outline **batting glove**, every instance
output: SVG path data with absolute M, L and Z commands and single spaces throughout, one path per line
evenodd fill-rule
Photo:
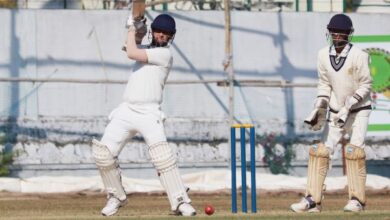
M 140 17 L 142 18 L 134 18 L 133 21 L 133 25 L 135 26 L 136 30 L 145 29 L 146 27 L 146 20 L 148 20 L 144 17 Z
M 132 15 L 131 12 L 128 16 L 128 17 L 126 21 L 126 26 L 124 26 L 128 29 L 130 26 L 134 26 L 134 20 Z
M 134 27 L 135 30 L 145 29 L 146 27 L 146 18 L 144 17 L 136 18 L 132 18 L 134 17 L 130 14 L 127 19 L 126 24 L 126 28 Z
M 147 33 L 146 18 L 144 17 L 140 18 L 138 18 L 134 19 L 134 24 L 133 22 L 135 29 L 135 33 L 136 43 L 139 44 L 143 41 L 142 40 Z

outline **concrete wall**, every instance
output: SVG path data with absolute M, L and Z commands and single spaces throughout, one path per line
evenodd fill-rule
M 127 11 L 25 10 L 0 10 L 0 52 L 0 77 L 19 77 L 97 79 L 116 79 L 125 80 L 133 64 L 120 49 L 125 37 L 124 23 Z M 124 84 L 14 83 L 0 82 L 0 132 L 6 133 L 8 138 L 6 147 L 22 152 L 15 162 L 18 175 L 33 175 L 25 172 L 30 167 L 33 173 L 45 167 L 59 166 L 55 170 L 84 165 L 93 168 L 88 147 L 92 137 L 100 137 L 107 122 L 106 115 L 120 103 Z M 237 79 L 285 80 L 295 82 L 316 83 L 316 55 L 318 50 L 326 44 L 325 27 L 332 14 L 324 13 L 264 13 L 232 11 L 234 70 Z M 198 84 L 194 85 L 166 85 L 163 109 L 168 117 L 166 124 L 167 135 L 172 144 L 184 155 L 183 166 L 194 167 L 215 167 L 226 166 L 229 156 L 226 143 L 228 135 L 228 89 L 214 84 Z M 235 87 L 235 117 L 242 122 L 253 122 L 259 136 L 272 132 L 283 138 L 305 145 L 318 137 L 318 133 L 308 132 L 301 123 L 311 107 L 317 91 L 313 88 L 295 88 L 291 89 L 248 87 Z M 227 79 L 222 67 L 224 57 L 224 21 L 223 12 L 217 11 L 172 12 L 177 22 L 178 31 L 172 49 L 174 56 L 174 65 L 169 80 Z M 383 14 L 351 14 L 357 35 L 377 34 L 381 35 L 390 33 L 390 28 L 387 24 L 390 16 Z M 147 158 L 138 147 L 144 145 L 139 136 L 134 142 L 126 146 L 122 160 L 127 164 L 147 164 Z M 380 141 L 379 147 L 385 147 L 385 154 L 374 153 L 372 158 L 389 158 L 388 138 L 371 138 L 374 143 Z M 305 148 L 298 148 L 297 155 L 306 155 Z M 148 12 L 149 21 L 156 16 L 156 12 Z M 297 157 L 297 164 L 306 161 L 306 157 Z M 260 145 L 258 159 L 262 160 Z

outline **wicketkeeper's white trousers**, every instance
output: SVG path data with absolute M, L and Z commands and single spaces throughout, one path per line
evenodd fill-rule
M 329 119 L 328 123 L 326 123 L 322 137 L 322 143 L 330 149 L 331 153 L 333 153 L 337 145 L 343 136 L 347 134 L 349 135 L 350 139 L 349 143 L 355 146 L 359 147 L 364 148 L 365 144 L 365 138 L 367 131 L 369 116 L 372 110 L 362 110 L 358 112 L 350 114 L 345 124 L 342 128 L 337 127 L 333 124 L 333 120 L 336 115 L 335 113 L 330 112 Z

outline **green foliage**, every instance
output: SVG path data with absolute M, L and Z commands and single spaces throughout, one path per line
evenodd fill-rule
M 257 137 L 258 142 L 263 146 L 264 152 L 264 156 L 263 161 L 269 166 L 271 173 L 276 174 L 288 174 L 291 167 L 291 161 L 295 158 L 295 154 L 292 148 L 292 143 L 282 136 L 277 136 L 272 133 L 270 134 L 265 134 Z
M 4 133 L 0 133 L 0 145 L 4 144 L 6 140 L 6 137 Z
M 17 1 L 15 0 L 0 0 L 0 8 L 11 8 L 9 9 L 16 8 L 17 6 Z
M 13 159 L 13 154 L 10 152 L 1 152 L 0 155 L 0 176 L 8 176 L 10 173 L 9 167 L 8 166 L 12 163 Z
M 343 12 L 346 13 L 350 12 L 354 12 L 356 6 L 354 4 L 353 0 L 343 0 Z
M 8 152 L 4 149 L 0 151 L 0 177 L 3 176 L 7 176 L 10 174 L 9 165 L 12 164 L 14 155 L 12 152 Z M 0 145 L 3 145 L 6 141 L 6 136 L 4 133 L 0 133 Z

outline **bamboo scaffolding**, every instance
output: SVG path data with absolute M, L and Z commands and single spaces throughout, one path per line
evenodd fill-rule
M 194 84 L 210 84 L 215 83 L 221 87 L 238 87 L 282 87 L 280 88 L 289 87 L 293 87 L 310 88 L 317 87 L 317 83 L 296 83 L 288 81 L 282 80 L 263 80 L 253 79 L 237 80 L 233 80 L 233 84 L 230 79 L 225 80 L 215 79 L 208 80 L 170 80 L 165 83 L 171 85 Z M 91 84 L 125 84 L 129 81 L 125 80 L 118 80 L 96 79 L 93 80 L 89 79 L 82 79 L 60 78 L 41 78 L 19 77 L 17 78 L 13 77 L 0 77 L 0 82 L 37 83 L 68 83 Z

